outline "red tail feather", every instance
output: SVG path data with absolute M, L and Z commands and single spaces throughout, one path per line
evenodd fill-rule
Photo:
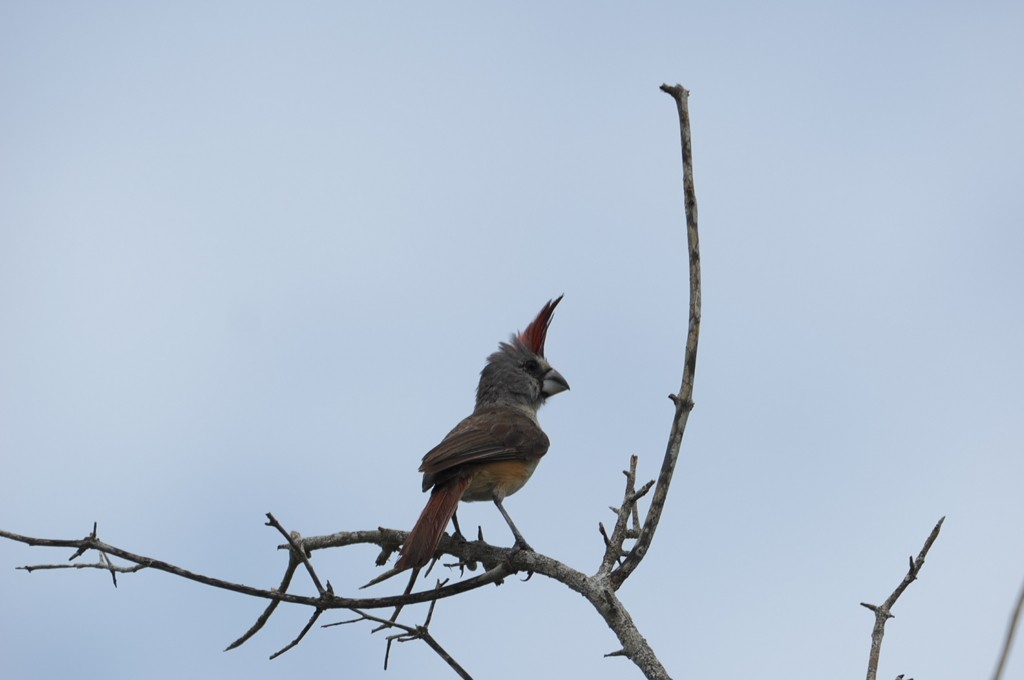
M 431 496 L 415 525 L 400 550 L 400 556 L 393 569 L 398 570 L 423 567 L 432 559 L 441 538 L 471 480 L 469 476 L 459 479 L 455 479 L 433 489 Z

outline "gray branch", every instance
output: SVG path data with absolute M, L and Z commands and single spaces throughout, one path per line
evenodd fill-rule
M 876 680 L 878 666 L 885 624 L 888 619 L 893 617 L 890 610 L 898 599 L 912 582 L 916 580 L 925 560 L 927 553 L 938 536 L 945 517 L 941 517 L 930 534 L 916 559 L 911 557 L 909 561 L 909 569 L 903 580 L 881 605 L 874 605 L 861 602 L 862 606 L 872 611 L 875 616 L 875 622 L 872 632 L 868 667 L 866 676 L 867 680 Z
M 1001 680 L 1004 668 L 1007 662 L 1014 637 L 1024 604 L 1024 587 L 1022 587 L 1013 612 L 1011 616 L 1006 635 L 996 669 L 993 676 L 993 680 Z
M 679 393 L 670 396 L 675 405 L 675 412 L 671 425 L 669 438 L 650 506 L 641 528 L 639 537 L 619 567 L 612 573 L 611 578 L 617 589 L 639 565 L 649 550 L 663 510 L 680 452 L 682 440 L 689 416 L 694 404 L 692 400 L 701 317 L 701 278 L 697 207 L 692 166 L 692 151 L 688 105 L 689 92 L 680 85 L 661 85 L 662 90 L 673 97 L 676 102 L 679 120 L 682 156 L 684 206 L 687 233 L 689 282 L 689 325 L 684 352 L 682 383 Z

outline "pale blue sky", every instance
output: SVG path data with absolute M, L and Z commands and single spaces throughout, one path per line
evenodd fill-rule
M 103 540 L 196 570 L 265 587 L 276 584 L 285 561 L 263 512 L 306 534 L 382 526 L 409 528 L 422 507 L 417 462 L 469 409 L 482 360 L 553 296 L 565 292 L 546 345 L 549 358 L 573 386 L 540 414 L 553 446 L 529 485 L 506 505 L 533 546 L 589 573 L 603 548 L 596 527 L 618 501 L 629 454 L 640 454 L 642 478 L 656 476 L 679 381 L 686 318 L 684 240 L 676 114 L 662 81 L 690 88 L 704 270 L 704 322 L 693 415 L 666 515 L 650 555 L 620 595 L 674 677 L 863 677 L 873 616 L 857 604 L 886 597 L 940 515 L 949 517 L 922 575 L 897 605 L 884 645 L 880 677 L 986 678 L 1024 574 L 1024 435 L 1021 428 L 1024 331 L 1024 127 L 1024 5 L 1014 2 L 529 4 L 504 7 L 455 4 L 2 2 L 0 10 L 0 527 L 33 535 L 79 537 L 97 520 Z M 67 554 L 0 542 L 0 670 L 3 677 L 291 678 L 307 674 L 400 679 L 450 677 L 424 645 L 400 645 L 385 677 L 382 639 L 360 626 L 314 631 L 299 648 L 272 662 L 266 657 L 293 638 L 308 612 L 286 608 L 242 650 L 220 651 L 250 625 L 263 603 L 150 572 L 123 577 L 116 592 L 102 572 L 23 573 L 15 565 L 65 560 Z M 640 677 L 628 661 L 601 657 L 617 644 L 583 599 L 539 577 L 439 604 L 433 633 L 477 677 Z M 345 594 L 377 573 L 370 548 L 316 555 L 320 574 Z M 497 543 L 511 541 L 493 506 L 474 504 L 459 514 Z M 1006 677 L 1024 678 L 1024 649 L 1019 649 Z

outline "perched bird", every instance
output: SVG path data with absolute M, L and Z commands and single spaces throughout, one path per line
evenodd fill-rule
M 524 486 L 549 448 L 549 439 L 538 424 L 537 413 L 547 398 L 569 389 L 567 381 L 548 362 L 544 355 L 546 334 L 554 309 L 561 300 L 560 296 L 546 304 L 526 329 L 500 345 L 498 350 L 489 356 L 481 373 L 474 412 L 462 421 L 436 446 L 423 457 L 419 470 L 423 473 L 422 489 L 432 491 L 428 502 L 400 550 L 400 556 L 394 568 L 385 577 L 405 569 L 422 567 L 430 561 L 450 520 L 454 520 L 457 534 L 458 525 L 455 513 L 459 501 L 493 501 L 514 535 L 516 548 L 531 549 L 503 506 L 503 500 Z

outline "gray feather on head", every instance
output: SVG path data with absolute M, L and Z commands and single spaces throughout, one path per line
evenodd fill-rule
M 506 343 L 500 343 L 498 351 L 490 355 L 482 372 L 477 391 L 476 409 L 497 406 L 509 406 L 519 408 L 533 415 L 548 397 L 569 389 L 568 383 L 548 362 L 543 354 L 547 331 L 554 309 L 563 297 L 559 297 L 545 304 L 537 316 L 524 331 L 514 336 Z

